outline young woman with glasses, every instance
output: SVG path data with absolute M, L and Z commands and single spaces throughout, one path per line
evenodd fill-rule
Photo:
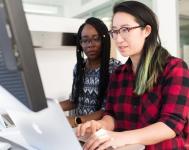
M 116 70 L 111 76 L 108 91 L 107 89 L 106 106 L 104 115 L 102 119 L 98 121 L 90 121 L 78 126 L 77 131 L 77 136 L 83 136 L 86 134 L 92 134 L 84 146 L 84 150 L 101 150 L 110 147 L 118 147 L 130 144 L 144 144 L 147 150 L 183 150 L 185 149 L 184 145 L 187 134 L 188 124 L 187 116 L 189 111 L 189 71 L 185 62 L 181 59 L 171 56 L 166 49 L 161 46 L 161 44 L 158 33 L 158 26 L 155 14 L 145 5 L 136 1 L 126 1 L 114 6 L 113 10 L 112 27 L 110 33 L 122 56 L 129 57 L 125 64 L 120 66 Z M 106 131 L 94 133 L 102 127 Z
M 77 46 L 76 50 L 77 60 L 77 64 L 76 64 L 73 72 L 74 76 L 72 88 L 72 92 L 69 100 L 65 100 L 60 103 L 64 111 L 70 110 L 74 109 L 73 116 L 68 117 L 70 124 L 74 127 L 83 122 L 90 120 L 96 120 L 101 119 L 103 110 L 105 109 L 105 96 L 107 87 L 109 80 L 109 74 L 113 72 L 116 67 L 120 65 L 120 61 L 116 60 L 117 59 L 110 58 L 110 36 L 107 28 L 105 24 L 100 20 L 96 18 L 92 17 L 85 21 L 85 23 L 81 25 L 78 31 L 77 40 Z M 84 58 L 84 54 L 86 55 L 86 59 Z

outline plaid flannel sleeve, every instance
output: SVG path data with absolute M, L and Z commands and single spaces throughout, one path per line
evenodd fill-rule
M 159 121 L 163 122 L 173 130 L 174 130 L 177 135 L 178 135 L 182 132 L 186 122 L 187 122 L 187 117 L 189 110 L 189 71 L 187 66 L 185 62 L 180 60 L 178 61 L 170 62 L 170 64 L 168 64 L 167 70 L 165 76 L 165 80 L 164 80 L 162 93 L 163 103 L 164 103 L 161 111 L 161 115 Z

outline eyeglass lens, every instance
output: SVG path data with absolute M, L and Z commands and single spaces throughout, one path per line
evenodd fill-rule
M 121 37 L 125 39 L 127 38 L 129 32 L 134 29 L 141 27 L 143 26 L 135 26 L 133 27 L 121 27 L 120 29 L 114 30 L 112 29 L 110 32 L 110 34 L 113 39 L 117 39 L 119 33 Z
M 95 36 L 91 38 L 84 37 L 83 39 L 82 37 L 80 41 L 82 45 L 83 43 L 84 45 L 92 43 L 94 44 L 98 44 L 101 40 L 101 37 L 99 36 Z

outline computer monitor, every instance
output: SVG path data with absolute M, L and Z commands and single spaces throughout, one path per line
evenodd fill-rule
M 39 72 L 35 55 L 31 38 L 26 19 L 21 0 L 0 0 L 0 85 L 2 86 L 12 94 L 20 101 L 24 104 L 29 108 L 35 112 L 43 109 L 47 107 L 46 97 L 45 96 Z

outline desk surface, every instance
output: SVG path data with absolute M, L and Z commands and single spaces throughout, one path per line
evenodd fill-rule
M 26 148 L 26 149 L 33 150 L 37 150 L 35 149 L 30 146 L 29 145 L 25 140 L 18 129 L 15 127 L 11 127 L 13 128 L 8 128 L 1 130 L 0 131 L 0 137 L 3 137 L 20 145 Z M 137 144 L 133 144 L 135 145 L 129 145 L 119 148 L 115 149 L 118 150 L 144 150 L 145 147 L 143 145 Z

